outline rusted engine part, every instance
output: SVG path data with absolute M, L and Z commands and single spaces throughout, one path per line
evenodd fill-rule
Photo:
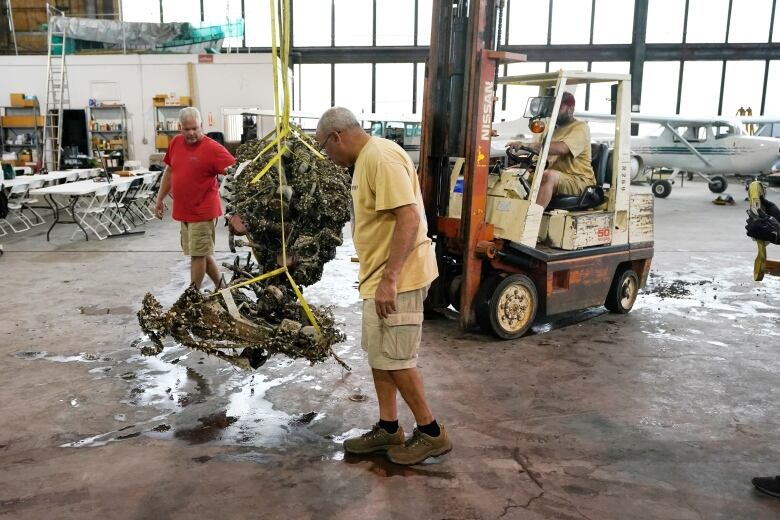
M 331 356 L 346 369 L 351 370 L 332 350 L 332 345 L 346 339 L 345 334 L 336 328 L 332 313 L 328 307 L 311 307 L 312 311 L 318 322 L 321 334 L 317 335 L 314 327 L 301 325 L 307 320 L 296 298 L 287 296 L 287 288 L 270 285 L 263 288 L 254 287 L 261 293 L 256 302 L 239 291 L 233 291 L 240 315 L 238 319 L 232 317 L 221 294 L 207 295 L 199 292 L 192 284 L 179 298 L 167 313 L 152 294 L 146 293 L 138 318 L 142 328 L 153 343 L 141 349 L 145 355 L 155 355 L 163 351 L 163 339 L 169 335 L 180 344 L 218 357 L 244 369 L 261 367 L 271 355 L 282 354 L 294 359 L 306 359 L 312 363 L 324 361 Z
M 320 159 L 298 139 L 290 137 L 281 143 L 287 150 L 282 159 L 269 169 L 257 183 L 250 182 L 276 154 L 275 145 L 257 160 L 249 164 L 236 177 L 234 168 L 225 183 L 228 192 L 223 194 L 229 203 L 228 212 L 239 215 L 247 228 L 247 239 L 259 264 L 259 272 L 269 272 L 279 267 L 282 244 L 282 225 L 284 225 L 289 272 L 298 285 L 309 286 L 321 278 L 324 264 L 335 257 L 336 247 L 342 243 L 341 236 L 342 228 L 350 217 L 351 194 L 350 189 L 351 181 L 347 172 L 330 161 Z M 270 141 L 250 141 L 238 148 L 237 164 L 254 160 Z M 317 145 L 307 136 L 301 135 L 301 139 L 308 139 L 312 147 Z M 282 185 L 280 186 L 279 163 L 282 167 Z M 284 212 L 284 224 L 281 219 L 282 205 Z
M 236 256 L 234 264 L 224 264 L 232 273 L 230 287 L 278 268 L 281 262 L 282 240 L 282 204 L 289 271 L 296 283 L 302 286 L 312 285 L 321 278 L 324 264 L 335 257 L 336 246 L 341 245 L 341 231 L 350 215 L 350 180 L 347 172 L 329 161 L 320 159 L 300 141 L 291 138 L 281 143 L 288 149 L 281 161 L 283 175 L 280 183 L 279 172 L 274 165 L 256 184 L 250 181 L 274 158 L 275 147 L 249 165 L 236 177 L 236 167 L 224 184 L 223 196 L 228 200 L 228 212 L 240 215 L 247 229 L 248 243 L 259 265 L 248 255 L 244 265 Z M 280 275 L 231 291 L 234 306 L 227 304 L 222 296 L 203 296 L 191 286 L 167 313 L 149 293 L 144 299 L 143 307 L 138 315 L 142 327 L 155 346 L 146 348 L 146 353 L 154 355 L 162 350 L 163 338 L 169 335 L 185 346 L 203 351 L 244 368 L 261 366 L 271 354 L 283 354 L 293 358 L 304 358 L 313 363 L 326 360 L 331 354 L 344 368 L 350 368 L 332 352 L 332 345 L 345 340 L 345 335 L 336 328 L 332 313 L 328 307 L 312 307 L 312 311 L 322 333 L 318 336 L 306 317 L 285 275 Z M 251 161 L 267 146 L 268 142 L 252 141 L 241 146 L 237 154 L 238 164 Z

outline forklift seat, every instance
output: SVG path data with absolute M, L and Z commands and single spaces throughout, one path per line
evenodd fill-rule
M 606 173 L 609 162 L 608 157 L 609 153 L 609 149 L 607 145 L 602 143 L 591 143 L 591 155 L 592 159 L 591 163 L 596 179 L 596 185 L 587 187 L 583 193 L 579 196 L 567 195 L 554 196 L 546 209 L 553 210 L 583 211 L 597 206 L 603 203 L 604 199 L 604 194 L 602 186 L 605 181 Z

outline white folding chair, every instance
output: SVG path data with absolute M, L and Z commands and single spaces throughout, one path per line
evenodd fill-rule
M 103 215 L 103 221 L 115 227 L 120 233 L 131 228 L 128 223 L 124 218 L 122 214 L 122 210 L 125 206 L 123 201 L 130 187 L 131 183 L 125 182 L 126 183 L 117 184 L 112 187 L 114 188 L 111 199 Z M 120 228 L 118 222 L 122 222 L 123 228 Z
M 144 215 L 145 220 L 149 221 L 155 218 L 154 212 L 150 210 L 149 205 L 150 199 L 155 198 L 156 194 L 154 191 L 155 184 L 161 172 L 154 172 L 156 173 L 144 176 L 142 186 L 135 198 L 138 202 L 136 206 L 140 213 Z
M 91 171 L 87 170 L 88 171 L 81 171 L 77 172 L 78 176 L 78 180 L 86 180 L 90 178 L 91 178 Z
M 27 210 L 31 212 L 36 217 L 36 221 L 34 224 L 29 218 L 28 220 L 32 226 L 37 226 L 45 223 L 45 219 L 38 213 L 33 205 L 39 202 L 39 199 L 30 197 L 29 191 L 43 187 L 45 180 L 34 180 L 29 183 L 27 191 L 22 201 L 22 211 Z
M 82 226 L 92 231 L 99 240 L 103 240 L 111 233 L 110 230 L 103 221 L 103 217 L 107 209 L 112 202 L 111 193 L 113 186 L 106 184 L 98 187 L 91 195 L 87 203 L 83 206 L 78 206 L 74 207 L 74 219 L 78 221 Z M 106 231 L 106 236 L 102 236 L 96 228 L 101 227 Z M 71 238 L 82 230 L 76 229 Z
M 24 199 L 28 190 L 28 184 L 18 184 L 11 187 L 8 196 L 8 206 L 9 212 L 7 216 L 0 221 L 6 224 L 16 233 L 29 230 L 32 223 L 22 212 L 24 205 Z M 14 226 L 10 219 L 13 216 L 24 228 L 18 229 Z
M 79 180 L 79 172 L 73 172 L 69 174 L 68 175 L 64 180 L 65 183 L 74 182 L 78 180 Z

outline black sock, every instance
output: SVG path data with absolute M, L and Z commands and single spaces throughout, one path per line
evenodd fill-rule
M 398 430 L 399 426 L 398 420 L 392 421 L 387 421 L 380 419 L 378 425 L 387 432 L 391 434 L 395 434 Z
M 418 430 L 423 433 L 432 437 L 438 437 L 441 432 L 440 428 L 436 420 L 426 425 L 418 425 Z

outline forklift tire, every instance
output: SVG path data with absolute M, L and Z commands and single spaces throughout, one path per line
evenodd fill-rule
M 666 180 L 658 180 L 653 182 L 651 188 L 654 196 L 658 198 L 666 198 L 671 193 L 672 189 L 671 183 Z
M 514 274 L 502 278 L 496 277 L 487 280 L 485 284 L 480 289 L 476 310 L 478 322 L 483 329 L 494 334 L 502 339 L 514 339 L 523 335 L 533 324 L 538 308 L 538 295 L 535 285 L 531 279 L 525 275 L 519 274 Z
M 637 274 L 633 269 L 627 268 L 622 270 L 618 270 L 611 286 L 604 306 L 613 313 L 622 314 L 627 314 L 633 306 L 636 300 L 639 289 L 639 278 Z
M 714 176 L 710 178 L 708 185 L 710 191 L 717 194 L 722 193 L 727 189 L 728 184 L 727 179 L 723 176 Z

